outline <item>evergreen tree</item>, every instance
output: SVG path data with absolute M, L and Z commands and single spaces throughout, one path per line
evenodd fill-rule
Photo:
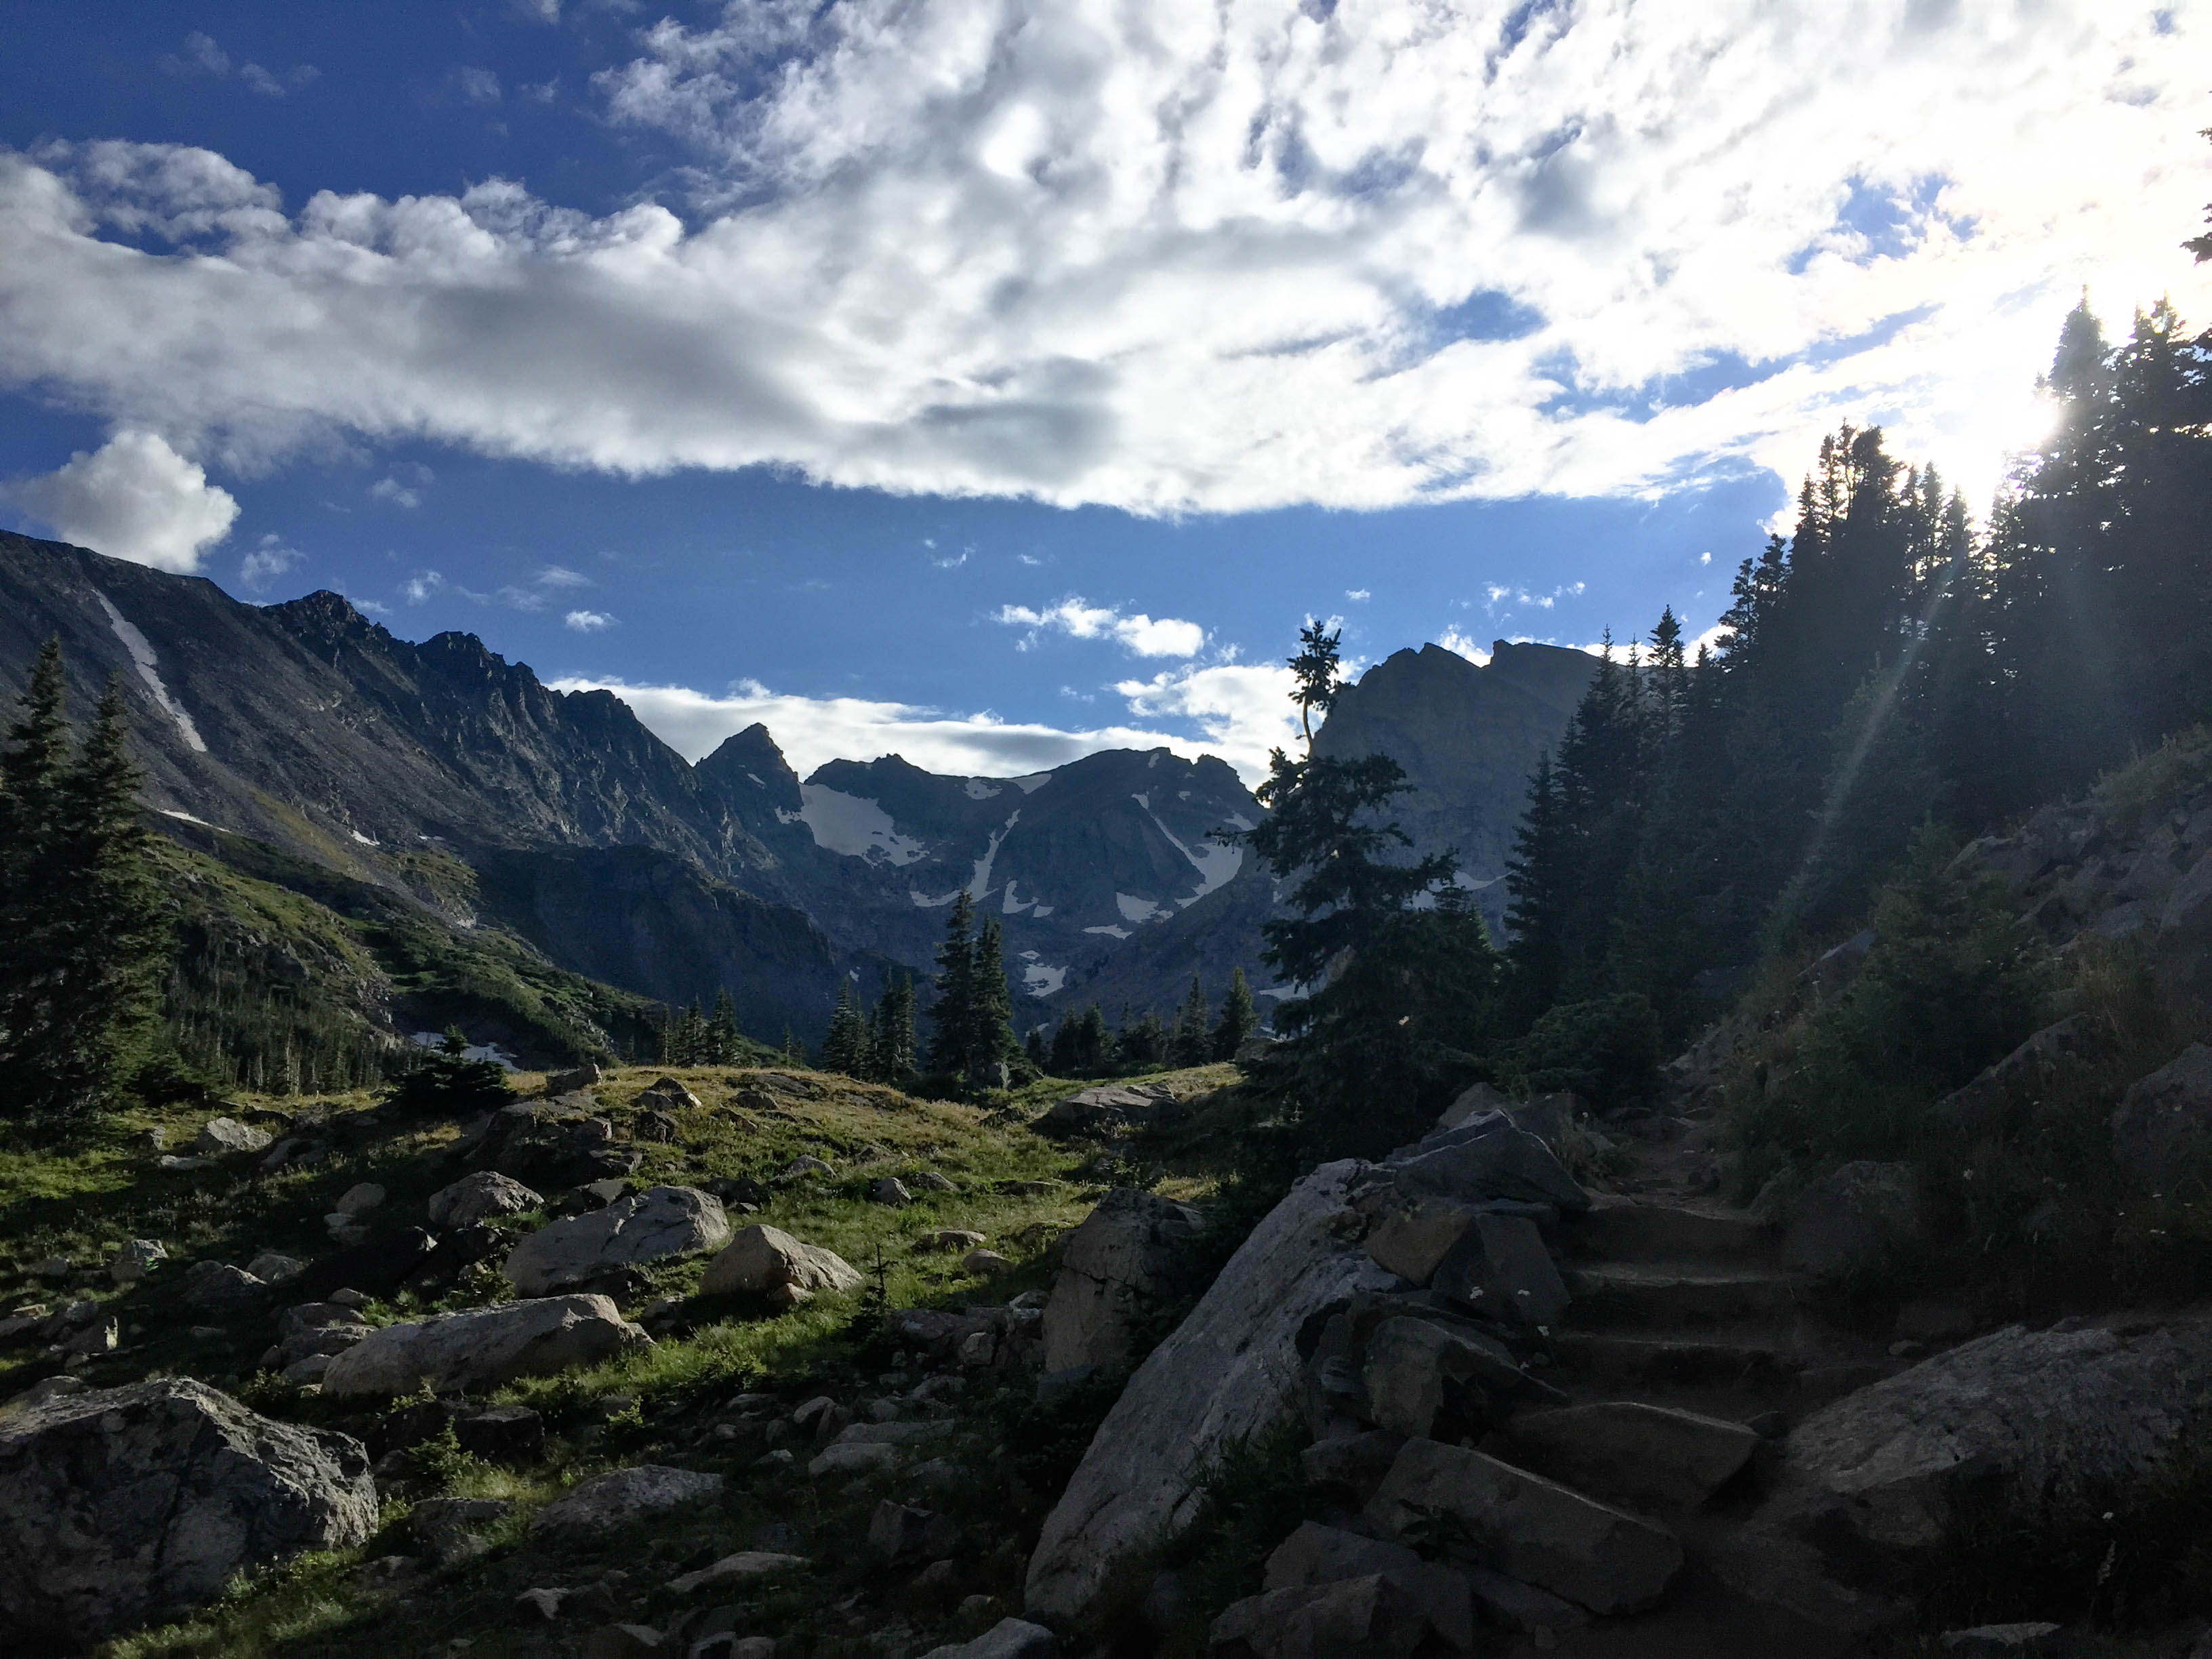
M 1049 1047 L 1043 1025 L 1030 1028 L 1024 1042 L 1024 1050 L 1028 1060 L 1041 1072 L 1049 1071 Z
M 1072 1006 L 1063 1010 L 1048 1045 L 1046 1068 L 1052 1075 L 1066 1077 L 1078 1074 L 1079 1062 L 1079 1020 Z
M 997 917 L 986 919 L 975 944 L 970 981 L 972 988 L 964 1060 L 966 1072 L 972 1077 L 984 1074 L 999 1063 L 1023 1052 L 1012 1029 L 1012 993 L 1004 969 L 1002 927 Z
M 1178 1067 L 1206 1065 L 1211 1058 L 1212 1047 L 1209 1005 L 1198 975 L 1194 974 L 1189 992 L 1177 1015 L 1173 1029 L 1170 1059 Z
M 870 1075 L 879 1082 L 902 1083 L 916 1068 L 915 1000 L 911 976 L 902 974 L 891 977 L 878 1006 L 872 1039 Z
M 969 1068 L 977 1030 L 976 943 L 973 937 L 975 908 L 965 888 L 956 897 L 936 958 L 939 970 L 935 981 L 936 998 L 932 1008 L 933 1031 L 928 1051 L 928 1062 L 931 1071 L 964 1077 Z
M 787 1022 L 781 1047 L 781 1056 L 787 1064 L 803 1067 L 808 1063 L 805 1047 L 790 1024 Z
M 726 987 L 719 988 L 706 1036 L 708 1063 L 725 1065 L 734 1063 L 739 1056 L 741 1041 L 733 997 Z
M 1102 1009 L 1096 1002 L 1087 1007 L 1079 1025 L 1074 1074 L 1081 1076 L 1097 1075 L 1104 1070 L 1109 1060 L 1110 1040 Z
M 0 961 L 0 1072 L 23 1118 L 53 1127 L 81 1121 L 110 1103 L 152 1018 L 171 940 L 151 865 L 149 837 L 138 821 L 139 775 L 128 754 L 128 714 L 119 681 L 111 681 L 82 750 L 71 759 L 65 718 L 63 665 L 58 641 L 43 648 L 0 763 L 0 920 L 8 944 Z
M 866 1037 L 860 1005 L 854 994 L 849 978 L 841 978 L 839 996 L 821 1050 L 821 1068 L 857 1077 L 861 1075 L 867 1057 Z
M 1224 998 L 1219 1018 L 1212 1032 L 1212 1058 L 1218 1061 L 1233 1060 L 1243 1046 L 1257 1031 L 1258 1019 L 1253 997 L 1244 970 L 1241 965 L 1232 969 L 1229 988 Z

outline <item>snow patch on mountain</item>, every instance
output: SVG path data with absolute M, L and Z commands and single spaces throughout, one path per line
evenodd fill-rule
M 928 853 L 927 843 L 899 834 L 891 818 L 875 800 L 856 797 L 819 784 L 801 783 L 802 808 L 794 817 L 806 824 L 817 845 L 839 854 L 861 858 L 868 862 L 902 866 L 921 859 Z
M 190 714 L 172 697 L 158 672 L 156 653 L 141 630 L 126 619 L 106 595 L 95 590 L 95 596 L 108 616 L 112 628 L 133 659 L 137 670 L 159 706 L 172 717 L 188 747 L 195 752 L 207 753 L 207 747 Z

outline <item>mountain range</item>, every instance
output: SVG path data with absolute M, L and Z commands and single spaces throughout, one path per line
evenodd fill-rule
M 208 580 L 159 572 L 70 545 L 0 533 L 0 689 L 13 701 L 42 641 L 59 635 L 80 713 L 113 673 L 129 688 L 150 810 L 179 842 L 295 891 L 335 880 L 465 941 L 497 933 L 538 954 L 551 969 L 667 1004 L 732 993 L 748 1034 L 817 1037 L 843 981 L 872 997 L 896 971 L 925 974 L 959 890 L 1000 922 L 1026 1024 L 1076 1002 L 1171 1007 L 1198 972 L 1215 994 L 1237 964 L 1264 985 L 1259 929 L 1277 902 L 1273 883 L 1242 848 L 1215 837 L 1255 823 L 1261 809 L 1225 762 L 1154 750 L 1109 750 L 1023 778 L 947 777 L 896 757 L 829 762 L 802 780 L 757 724 L 690 765 L 609 691 L 558 692 L 461 632 L 407 642 L 327 591 L 265 607 L 240 602 Z M 1556 742 L 1591 671 L 1583 653 L 1500 642 L 1487 668 L 1434 646 L 1395 653 L 1349 686 L 1316 742 L 1319 753 L 1391 752 L 1416 786 L 1396 814 L 1422 852 L 1452 846 L 1495 923 L 1505 854 L 1536 754 Z M 508 1024 L 498 1037 L 558 1048 L 562 1040 Z

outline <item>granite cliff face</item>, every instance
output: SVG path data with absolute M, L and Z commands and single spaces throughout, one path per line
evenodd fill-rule
M 1486 667 L 1433 644 L 1395 653 L 1347 688 L 1316 739 L 1316 753 L 1340 758 L 1381 752 L 1397 760 L 1414 788 L 1396 802 L 1392 813 L 1422 855 L 1453 848 L 1495 937 L 1501 934 L 1506 895 L 1502 878 L 1524 806 L 1528 781 L 1542 752 L 1554 750 L 1595 670 L 1595 659 L 1581 651 L 1540 644 L 1497 641 Z

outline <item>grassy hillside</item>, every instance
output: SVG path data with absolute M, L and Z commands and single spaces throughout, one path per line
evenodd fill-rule
M 638 1093 L 665 1073 L 634 1067 L 611 1073 L 597 1092 L 623 1145 L 644 1155 L 631 1186 L 751 1178 L 768 1188 L 758 1219 L 837 1251 L 870 1277 L 869 1289 L 765 1318 L 690 1300 L 707 1257 L 661 1264 L 625 1309 L 659 1340 L 626 1358 L 496 1389 L 488 1399 L 536 1407 L 550 1431 L 543 1457 L 496 1466 L 434 1441 L 415 1452 L 410 1493 L 505 1497 L 516 1504 L 485 1557 L 451 1568 L 379 1563 L 413 1553 L 404 1497 L 386 1504 L 384 1529 L 362 1549 L 304 1559 L 248 1584 L 195 1619 L 115 1644 L 113 1659 L 159 1656 L 555 1656 L 611 1618 L 667 1627 L 691 1607 L 735 1602 L 748 1629 L 773 1631 L 788 1656 L 913 1651 L 974 1632 L 1019 1604 L 1019 1577 L 1036 1528 L 1108 1401 L 1079 1392 L 1051 1410 L 1037 1406 L 1031 1376 L 969 1370 L 925 1406 L 904 1400 L 925 1370 L 884 1335 L 881 1309 L 996 1304 L 1052 1284 L 1058 1239 L 1115 1182 L 1142 1184 L 1202 1203 L 1216 1188 L 1215 1154 L 1234 1140 L 1220 1105 L 1200 1110 L 1174 1141 L 1064 1147 L 1027 1127 L 1050 1101 L 1081 1085 L 1053 1081 L 984 1106 L 922 1100 L 830 1074 L 699 1067 L 676 1073 L 702 1103 L 678 1112 L 676 1140 L 633 1139 Z M 68 1155 L 0 1155 L 1 1311 L 89 1297 L 122 1322 L 122 1346 L 75 1368 L 94 1387 L 169 1373 L 204 1377 L 276 1417 L 346 1429 L 379 1454 L 407 1442 L 387 1410 L 320 1398 L 260 1369 L 285 1293 L 265 1312 L 219 1319 L 183 1304 L 185 1267 L 200 1259 L 243 1263 L 264 1249 L 313 1256 L 330 1250 L 321 1218 L 358 1181 L 386 1187 L 379 1225 L 424 1224 L 424 1199 L 457 1173 L 438 1157 L 459 1134 L 454 1123 L 392 1124 L 358 1090 L 308 1103 L 332 1157 L 314 1169 L 161 1171 L 149 1133 L 185 1141 L 206 1114 L 176 1107 L 141 1110 Z M 584 1547 L 550 1550 L 526 1533 L 531 1512 L 593 1471 L 646 1462 L 722 1473 L 726 1500 Z M 942 1425 L 927 1485 L 903 1474 L 811 1478 L 812 1443 L 776 1427 L 799 1402 L 826 1393 L 862 1420 L 889 1413 Z M 864 1545 L 873 1506 L 887 1494 L 954 1516 L 965 1534 L 951 1578 L 927 1587 L 884 1571 Z M 762 1540 L 811 1559 L 812 1570 L 759 1589 L 672 1595 L 665 1581 Z M 512 1296 L 492 1258 L 428 1304 L 406 1291 L 365 1310 L 375 1324 Z M 967 1272 L 959 1252 L 922 1249 L 922 1235 L 943 1227 L 979 1231 L 1014 1265 L 995 1278 Z M 141 1285 L 118 1291 L 98 1267 L 132 1237 L 159 1238 L 170 1260 Z M 33 1337 L 0 1345 L 0 1399 L 64 1368 Z M 591 1586 L 595 1614 L 544 1621 L 514 1601 L 525 1589 Z M 1203 1096 L 1235 1077 L 1221 1066 L 1166 1075 L 1180 1096 Z M 905 1176 L 916 1201 L 896 1209 L 868 1200 L 871 1182 Z M 782 1183 L 778 1173 L 803 1153 L 830 1164 L 831 1175 Z M 552 1208 L 496 1224 L 518 1236 L 579 1205 L 556 1197 Z M 76 1267 L 66 1283 L 33 1278 L 31 1266 L 59 1255 Z M 953 1191 L 926 1191 L 912 1179 L 927 1170 L 948 1178 Z M 303 1113 L 301 1100 L 253 1097 L 247 1104 Z

